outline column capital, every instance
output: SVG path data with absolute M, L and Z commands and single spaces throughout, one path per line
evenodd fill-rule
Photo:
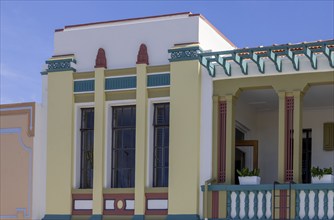
M 41 73 L 42 75 L 46 75 L 51 72 L 56 72 L 71 71 L 76 72 L 76 61 L 73 54 L 70 55 L 64 55 L 54 56 L 51 58 L 45 61 L 45 64 L 43 69 Z
M 175 47 L 171 49 L 168 50 L 168 54 L 169 52 L 171 57 L 169 60 L 171 62 L 183 61 L 194 60 L 198 60 L 199 58 L 199 53 L 203 52 L 203 51 L 198 44 L 199 43 L 188 43 L 184 44 L 176 44 L 174 45 Z

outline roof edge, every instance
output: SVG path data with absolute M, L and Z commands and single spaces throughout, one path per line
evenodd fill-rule
M 106 21 L 98 22 L 87 23 L 72 25 L 66 25 L 64 28 L 56 29 L 55 32 L 61 32 L 65 30 L 65 29 L 78 27 L 95 25 L 102 24 L 115 23 L 129 21 L 142 20 L 147 19 L 158 18 L 174 16 L 181 15 L 188 15 L 189 17 L 193 14 L 190 12 L 179 12 L 181 13 L 164 14 L 162 15 L 148 16 L 133 18 L 123 19 Z

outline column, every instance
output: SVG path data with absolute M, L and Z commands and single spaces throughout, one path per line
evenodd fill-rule
M 103 66 L 96 66 L 95 71 L 95 79 L 94 110 L 94 150 L 93 185 L 93 214 L 90 220 L 102 220 L 103 210 L 103 193 L 104 159 L 105 137 L 105 93 L 104 89 L 105 81 L 104 72 L 106 68 Z
M 235 173 L 235 105 L 236 101 L 235 96 L 231 95 L 227 95 L 225 96 L 226 108 L 226 165 L 225 163 L 226 168 L 225 175 L 226 173 L 225 182 L 227 184 L 232 184 L 234 183 Z
M 147 73 L 146 69 L 147 65 L 146 63 L 141 63 L 136 65 L 137 71 L 137 79 L 136 102 L 136 153 L 135 186 L 135 215 L 133 219 L 140 220 L 144 220 L 145 210 L 145 192 L 146 173 L 146 168 L 147 160 L 146 162 L 147 146 L 147 110 L 148 106 L 147 101 L 148 97 L 147 86 Z
M 73 143 L 73 108 L 74 104 L 73 87 L 73 73 L 75 70 L 72 66 L 75 61 L 73 57 L 60 57 L 56 59 L 52 58 L 45 62 L 49 65 L 47 70 L 48 78 L 48 91 L 47 134 L 47 152 L 46 197 L 46 214 L 44 219 L 55 219 L 66 220 L 71 218 L 72 206 L 72 196 L 71 192 L 73 175 L 72 170 L 72 163 L 73 157 L 72 153 Z
M 293 131 L 294 129 L 293 138 L 293 171 L 294 175 L 293 177 L 293 181 L 300 183 L 302 182 L 302 120 L 303 92 L 299 91 L 294 91 L 293 94 L 294 100 L 294 104 Z
M 175 48 L 169 51 L 171 54 L 171 74 L 170 97 L 170 134 L 169 157 L 169 178 L 168 201 L 168 215 L 167 220 L 175 220 L 179 219 L 186 220 L 199 219 L 199 203 L 200 153 L 200 119 L 201 97 L 201 67 L 197 57 L 198 46 L 190 45 L 179 48 Z

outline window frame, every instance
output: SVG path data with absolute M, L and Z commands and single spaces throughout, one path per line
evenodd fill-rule
M 75 111 L 74 114 L 75 121 L 74 128 L 73 153 L 73 163 L 72 161 L 73 169 L 73 188 L 78 189 L 80 189 L 81 173 L 81 130 L 80 132 L 81 124 L 81 109 L 84 108 L 95 108 L 95 103 L 93 102 L 88 102 L 86 103 L 75 103 L 74 106 Z
M 165 103 L 170 103 L 170 97 L 159 97 L 157 98 L 149 98 L 148 101 L 147 128 L 147 166 L 146 171 L 147 169 L 146 182 L 146 187 L 153 187 L 153 166 L 154 161 L 153 157 L 154 149 L 154 129 L 153 125 L 154 109 L 154 104 Z M 168 188 L 166 187 L 160 187 L 163 188 Z
M 112 156 L 111 158 L 112 150 L 112 122 L 113 114 L 112 116 L 113 109 L 114 107 L 121 106 L 132 106 L 132 105 L 136 106 L 136 100 L 134 99 L 129 99 L 127 100 L 120 100 L 106 101 L 105 106 L 105 143 L 104 164 L 104 188 L 111 188 L 111 172 L 112 174 L 111 166 Z
M 164 158 L 166 148 L 168 151 L 168 161 L 169 159 L 169 138 L 170 118 L 170 103 L 168 102 L 164 102 L 160 103 L 154 103 L 153 106 L 154 110 L 153 117 L 153 124 L 152 122 L 153 127 L 153 131 L 154 135 L 153 140 L 153 181 L 152 186 L 155 187 L 168 187 L 168 172 L 167 173 L 167 185 L 163 186 L 159 185 L 157 180 L 157 176 L 156 176 L 158 172 L 156 169 L 160 169 L 158 168 L 164 169 L 168 168 L 169 170 L 169 160 L 168 162 L 168 166 L 163 165 L 159 167 L 156 163 L 158 158 L 156 151 L 159 149 L 162 150 L 162 158 Z M 156 141 L 157 141 L 157 137 L 156 133 L 157 129 L 162 128 L 167 128 L 168 126 L 168 146 L 157 146 Z M 167 105 L 169 110 L 168 113 L 168 117 L 169 121 L 166 123 L 160 124 L 156 123 L 157 106 L 162 106 L 165 110 Z
M 112 133 L 111 138 L 112 136 L 111 145 L 111 181 L 110 179 L 111 184 L 111 188 L 134 188 L 135 186 L 135 173 L 136 167 L 135 163 L 133 168 L 121 167 L 116 167 L 117 161 L 116 157 L 114 153 L 119 152 L 124 152 L 127 153 L 122 142 L 122 148 L 118 148 L 114 146 L 113 146 L 116 142 L 115 136 L 113 136 L 117 131 L 121 131 L 124 136 L 124 132 L 130 130 L 134 131 L 134 146 L 128 150 L 133 151 L 134 160 L 136 157 L 136 109 L 136 105 L 123 105 L 121 106 L 113 107 L 112 112 L 111 130 L 110 132 Z M 117 109 L 124 109 L 127 108 L 131 108 L 131 115 L 133 116 L 134 113 L 134 124 L 132 125 L 127 126 L 121 125 L 115 126 L 115 112 L 113 112 Z M 113 169 L 122 170 L 123 173 L 123 171 L 129 169 L 133 169 L 133 186 L 129 187 L 122 187 L 120 183 L 120 180 L 115 180 L 117 176 L 116 171 Z

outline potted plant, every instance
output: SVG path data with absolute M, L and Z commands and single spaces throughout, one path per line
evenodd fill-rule
M 334 176 L 332 174 L 332 167 L 322 169 L 318 167 L 312 167 L 311 171 L 312 179 L 312 183 L 334 183 Z
M 260 170 L 256 168 L 251 171 L 248 168 L 244 168 L 240 170 L 237 170 L 239 177 L 238 177 L 240 185 L 247 185 L 260 184 L 261 177 L 260 179 L 260 176 L 259 178 Z

